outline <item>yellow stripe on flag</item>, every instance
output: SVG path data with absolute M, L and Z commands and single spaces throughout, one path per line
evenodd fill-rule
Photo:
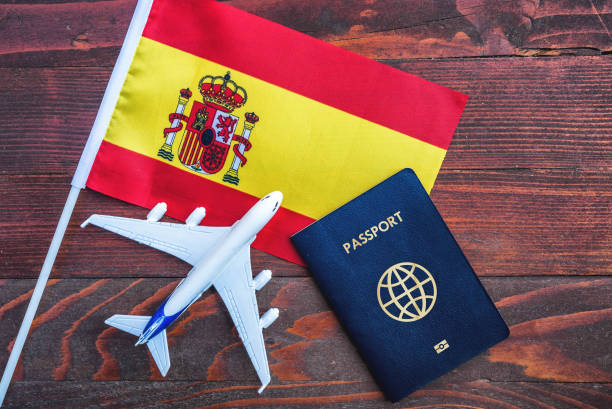
M 316 220 L 405 167 L 414 169 L 427 191 L 431 190 L 436 176 L 446 153 L 443 149 L 305 97 L 210 61 L 143 37 L 140 43 L 124 85 L 105 138 L 108 142 L 257 197 L 261 197 L 273 190 L 281 190 L 285 197 L 282 206 Z M 189 88 L 194 93 L 183 112 L 188 116 L 194 101 L 203 102 L 198 90 L 199 80 L 206 75 L 223 76 L 227 71 L 231 71 L 231 79 L 247 91 L 248 98 L 244 106 L 231 112 L 240 118 L 235 135 L 241 135 L 245 122 L 244 113 L 255 112 L 260 119 L 251 131 L 252 149 L 246 152 L 247 164 L 239 169 L 240 182 L 237 187 L 222 180 L 235 154 L 230 150 L 222 170 L 213 175 L 202 175 L 183 166 L 178 159 L 178 151 L 185 129 L 177 133 L 173 146 L 174 159 L 170 162 L 156 155 L 165 140 L 163 130 L 171 125 L 167 117 L 176 110 L 180 89 Z M 384 85 L 382 90 L 370 89 L 362 92 L 384 92 Z M 286 70 L 292 67 L 278 67 Z

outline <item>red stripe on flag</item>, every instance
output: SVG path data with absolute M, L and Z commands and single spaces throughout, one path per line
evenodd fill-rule
M 103 140 L 86 185 L 92 189 L 130 203 L 149 208 L 160 202 L 166 202 L 168 206 L 168 216 L 184 221 L 196 206 L 203 206 L 207 207 L 207 215 L 204 221 L 206 225 L 217 226 L 226 226 L 231 225 L 257 202 L 259 198 L 222 185 L 159 161 L 120 147 Z M 288 238 L 293 234 L 312 223 L 313 219 L 281 207 L 273 218 L 257 236 L 253 247 L 301 265 L 305 265 Z
M 157 1 L 153 5 L 143 36 L 231 68 L 365 119 L 374 122 L 447 150 L 468 96 L 331 45 L 269 21 L 215 1 L 191 0 Z M 225 73 L 201 73 L 221 75 Z

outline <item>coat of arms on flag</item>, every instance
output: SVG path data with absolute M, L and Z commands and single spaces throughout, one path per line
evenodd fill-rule
M 171 162 L 175 159 L 175 148 L 179 161 L 186 167 L 200 174 L 213 174 L 219 172 L 225 164 L 232 142 L 237 142 L 233 147 L 234 156 L 230 166 L 223 178 L 224 182 L 239 185 L 238 168 L 246 164 L 247 160 L 244 153 L 251 149 L 250 134 L 259 118 L 254 112 L 246 113 L 242 135 L 236 135 L 239 117 L 231 113 L 242 106 L 247 102 L 247 91 L 231 80 L 230 71 L 223 76 L 206 75 L 198 82 L 198 88 L 204 102 L 194 101 L 189 114 L 184 114 L 186 106 L 193 95 L 189 88 L 180 90 L 176 110 L 169 115 L 170 127 L 163 129 L 165 140 L 157 155 Z M 185 122 L 185 128 L 177 148 L 174 145 L 177 133 L 183 131 L 183 122 Z

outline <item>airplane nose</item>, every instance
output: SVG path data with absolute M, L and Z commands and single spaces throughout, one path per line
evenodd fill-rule
M 283 198 L 283 196 L 282 192 L 278 191 L 274 191 L 268 195 L 273 203 L 275 204 L 274 207 L 273 211 L 276 211 L 282 202 Z
M 275 192 L 271 192 L 268 196 L 280 203 L 283 199 L 283 195 L 282 192 L 278 191 L 273 191 Z

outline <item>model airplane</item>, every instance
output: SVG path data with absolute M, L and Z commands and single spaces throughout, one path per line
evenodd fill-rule
M 271 270 L 264 270 L 253 280 L 250 262 L 250 246 L 257 234 L 274 215 L 280 206 L 283 196 L 278 190 L 267 195 L 260 200 L 238 221 L 232 227 L 214 227 L 198 226 L 205 215 L 205 209 L 201 207 L 194 210 L 184 224 L 159 222 L 166 210 L 166 203 L 159 203 L 149 212 L 146 221 L 112 216 L 92 215 L 80 227 L 92 224 L 180 258 L 194 266 L 152 316 L 114 315 L 104 322 L 109 325 L 139 337 L 135 345 L 146 344 L 163 376 L 167 374 L 170 364 L 166 334 L 166 328 L 171 324 L 213 284 L 228 309 L 249 356 L 262 384 L 258 391 L 260 394 L 270 381 L 270 374 L 262 332 L 278 318 L 279 310 L 273 307 L 260 317 L 255 295 L 271 278 Z

